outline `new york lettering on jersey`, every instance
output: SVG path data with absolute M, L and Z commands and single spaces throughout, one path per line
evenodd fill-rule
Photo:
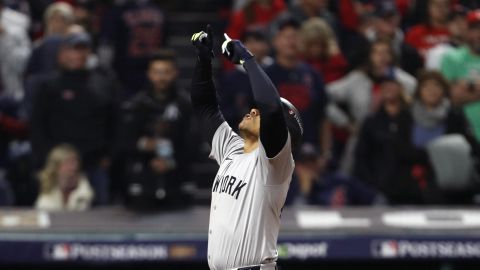
M 237 200 L 242 190 L 247 184 L 248 183 L 243 180 L 241 180 L 234 176 L 224 175 L 217 175 L 215 182 L 214 181 L 212 192 L 216 192 L 220 194 L 225 193 L 231 196 Z

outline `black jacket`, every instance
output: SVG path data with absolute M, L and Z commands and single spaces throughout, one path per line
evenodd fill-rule
M 74 145 L 81 154 L 84 167 L 96 166 L 100 158 L 106 157 L 111 154 L 118 109 L 119 89 L 113 77 L 105 72 L 84 70 L 74 72 L 58 71 L 42 78 L 37 84 L 33 98 L 31 116 L 31 139 L 36 167 L 42 165 L 50 149 L 60 143 L 68 143 Z
M 414 163 L 417 162 L 424 164 L 429 161 L 424 151 L 419 151 L 410 144 L 410 116 L 408 111 L 404 110 L 400 114 L 393 118 L 388 115 L 382 108 L 376 113 L 365 120 L 360 132 L 355 155 L 354 175 L 358 178 L 385 194 L 391 203 L 418 203 L 422 201 L 421 197 L 421 192 L 417 182 L 411 177 L 411 169 Z
M 186 94 L 174 87 L 168 90 L 168 95 L 160 99 L 155 97 L 153 92 L 150 88 L 138 93 L 122 105 L 122 118 L 119 135 L 119 147 L 123 156 L 127 157 L 126 162 L 131 163 L 140 161 L 148 166 L 148 162 L 158 155 L 154 152 L 145 152 L 138 150 L 137 143 L 141 137 L 146 137 L 163 138 L 171 141 L 173 145 L 176 168 L 169 175 L 184 179 L 188 170 L 190 146 L 189 141 L 191 141 L 190 123 L 191 115 L 191 106 Z

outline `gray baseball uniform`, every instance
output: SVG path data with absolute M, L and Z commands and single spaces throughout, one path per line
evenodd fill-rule
M 244 140 L 232 130 L 227 123 L 223 122 L 216 131 L 213 137 L 210 157 L 216 160 L 220 167 L 213 183 L 208 242 L 208 263 L 210 268 L 215 270 L 234 269 L 240 267 L 262 264 L 262 269 L 275 269 L 277 254 L 276 246 L 280 225 L 281 210 L 284 204 L 294 168 L 294 162 L 291 151 L 290 135 L 280 152 L 273 158 L 268 158 L 261 141 L 258 148 L 249 153 L 244 153 Z
M 226 122 L 219 108 L 215 86 L 212 77 L 212 51 L 211 28 L 207 27 L 208 34 L 201 32 L 192 35 L 192 42 L 198 53 L 192 82 L 191 95 L 193 108 L 204 121 L 205 134 L 212 146 L 210 157 L 216 160 L 220 167 L 213 183 L 208 245 L 208 262 L 211 269 L 222 270 L 242 268 L 265 269 L 275 269 L 277 257 L 276 244 L 279 231 L 281 210 L 284 205 L 294 167 L 294 161 L 292 155 L 292 144 L 295 148 L 300 143 L 303 130 L 303 126 L 297 109 L 289 102 L 281 98 L 272 82 L 255 60 L 253 56 L 240 41 L 227 38 L 222 47 L 224 53 L 233 63 L 241 63 L 247 72 L 252 89 L 255 107 L 261 115 L 259 138 L 259 147 L 248 153 L 244 153 L 245 141 L 234 132 Z

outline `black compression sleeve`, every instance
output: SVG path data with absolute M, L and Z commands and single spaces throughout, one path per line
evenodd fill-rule
M 278 154 L 284 146 L 287 140 L 288 132 L 285 119 L 284 119 L 282 107 L 279 94 L 270 79 L 256 62 L 254 58 L 252 58 L 245 61 L 243 65 L 247 71 L 251 83 L 254 100 L 261 116 L 260 127 L 260 139 L 266 151 L 267 157 L 272 158 Z
M 225 121 L 224 118 L 219 109 L 216 90 L 212 78 L 212 66 L 210 61 L 202 61 L 197 59 L 191 86 L 191 99 L 194 110 L 204 121 L 206 136 L 207 141 L 211 144 L 214 135 L 219 126 Z

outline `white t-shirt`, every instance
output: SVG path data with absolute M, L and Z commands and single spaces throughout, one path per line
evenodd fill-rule
M 274 268 L 277 257 L 276 243 L 279 231 L 281 210 L 285 202 L 294 167 L 294 162 L 291 152 L 290 135 L 281 151 L 273 158 L 268 158 L 261 141 L 258 148 L 248 154 L 243 152 L 244 140 L 232 130 L 225 121 L 218 128 L 213 138 L 210 157 L 216 160 L 220 167 L 213 183 L 208 242 L 208 261 L 210 269 L 231 269 L 253 265 L 266 264 Z M 261 267 L 265 269 L 269 267 Z
M 439 44 L 432 48 L 427 51 L 425 58 L 425 68 L 428 70 L 440 70 L 441 66 L 441 62 L 445 54 L 454 49 L 454 48 L 451 44 L 445 43 L 441 43 L 443 44 Z

